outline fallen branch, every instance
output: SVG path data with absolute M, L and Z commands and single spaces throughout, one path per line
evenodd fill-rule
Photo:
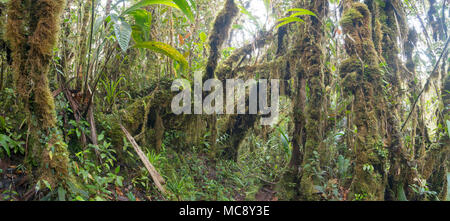
M 120 126 L 122 130 L 126 136 L 129 142 L 130 142 L 137 153 L 139 157 L 144 164 L 146 168 L 150 174 L 153 180 L 160 191 L 164 194 L 166 194 L 166 191 L 163 185 L 165 182 L 161 175 L 157 172 L 153 165 L 150 163 L 148 159 L 138 145 L 135 140 L 132 136 L 125 128 L 121 123 Z

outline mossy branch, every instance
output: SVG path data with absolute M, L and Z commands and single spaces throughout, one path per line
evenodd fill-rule
M 206 76 L 205 74 L 206 79 L 214 78 L 214 73 L 217 66 L 220 55 L 220 50 L 227 37 L 231 27 L 232 22 L 239 12 L 238 8 L 233 0 L 226 0 L 223 9 L 219 13 L 216 18 L 213 24 L 213 28 L 211 34 L 209 38 L 209 45 L 210 47 L 208 60 L 206 68 Z

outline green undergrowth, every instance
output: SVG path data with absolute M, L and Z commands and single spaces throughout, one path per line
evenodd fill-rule
M 285 150 L 279 150 L 274 139 L 267 142 L 262 142 L 254 137 L 250 136 L 248 143 L 243 144 L 243 149 L 238 162 L 217 159 L 214 163 L 207 155 L 208 145 L 202 142 L 200 146 L 193 146 L 189 149 L 182 152 L 178 153 L 175 148 L 165 147 L 158 155 L 152 150 L 146 153 L 150 161 L 157 169 L 166 181 L 166 187 L 169 193 L 167 197 L 171 200 L 217 200 L 221 201 L 244 200 L 255 200 L 255 195 L 264 184 L 275 182 L 281 176 L 287 157 Z M 143 167 L 140 176 L 134 177 L 132 183 L 138 188 L 146 190 L 148 194 L 157 195 L 152 191 L 157 191 L 149 177 L 148 173 Z M 253 152 L 247 152 L 246 148 L 254 148 Z M 274 153 L 278 154 L 268 154 L 268 152 Z

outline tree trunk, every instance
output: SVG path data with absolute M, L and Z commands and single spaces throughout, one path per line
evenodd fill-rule
M 69 159 L 66 145 L 57 129 L 57 123 L 53 96 L 49 87 L 48 72 L 54 46 L 57 40 L 60 23 L 60 16 L 65 4 L 64 0 L 38 0 L 34 1 L 26 0 L 11 0 L 9 3 L 7 27 L 7 37 L 13 49 L 13 67 L 16 83 L 16 91 L 22 101 L 28 116 L 28 126 L 30 127 L 31 137 L 27 148 L 31 148 L 32 156 L 32 161 L 38 163 L 39 167 L 37 176 L 39 180 L 46 180 L 52 187 L 61 186 L 67 186 L 71 178 L 68 170 Z
M 352 148 L 355 154 L 355 163 L 353 179 L 350 189 L 350 198 L 361 200 L 384 200 L 384 194 L 387 165 L 387 160 L 384 155 L 379 154 L 385 152 L 378 119 L 381 119 L 380 111 L 384 108 L 381 81 L 381 73 L 372 36 L 372 16 L 366 4 L 357 2 L 346 1 L 344 12 L 341 23 L 345 37 L 345 49 L 350 58 L 343 61 L 340 68 L 345 90 L 353 97 L 354 101 L 353 105 L 355 130 L 355 144 Z

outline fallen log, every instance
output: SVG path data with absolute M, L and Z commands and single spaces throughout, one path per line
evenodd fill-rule
M 158 189 L 164 194 L 166 194 L 166 190 L 163 186 L 165 182 L 162 176 L 157 172 L 155 168 L 150 162 L 141 149 L 138 145 L 133 137 L 125 128 L 121 123 L 120 126 L 122 130 L 126 136 L 128 140 L 132 145 L 141 160 L 150 174 Z

